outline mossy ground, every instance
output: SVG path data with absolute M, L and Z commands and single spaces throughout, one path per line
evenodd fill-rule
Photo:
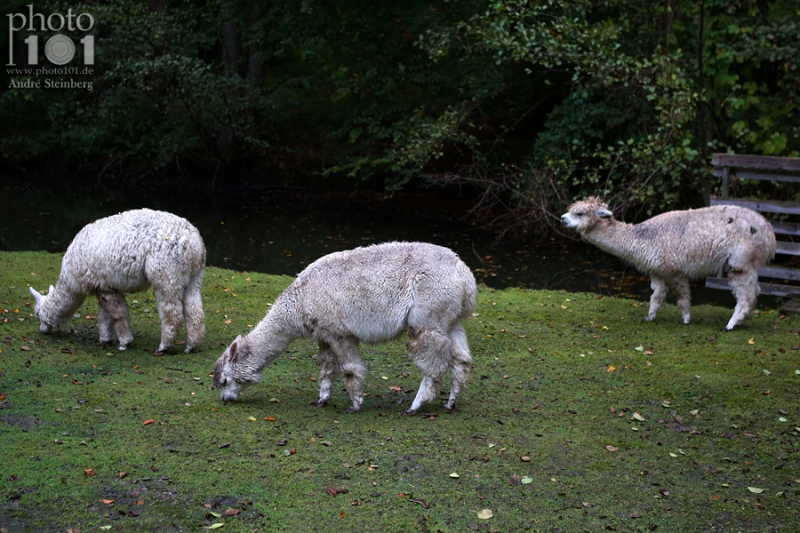
M 40 335 L 27 286 L 42 290 L 55 281 L 61 264 L 58 254 L 0 253 L 0 521 L 0 531 L 192 531 L 207 527 L 228 531 L 455 532 L 703 531 L 748 532 L 790 531 L 800 523 L 800 417 L 798 413 L 800 319 L 763 308 L 735 332 L 721 332 L 732 309 L 709 306 L 693 307 L 693 324 L 680 327 L 677 307 L 665 305 L 656 323 L 640 323 L 647 303 L 588 294 L 514 289 L 498 291 L 481 288 L 476 316 L 466 323 L 474 361 L 470 384 L 451 414 L 430 403 L 414 418 L 397 414 L 410 404 L 421 376 L 406 356 L 403 341 L 362 348 L 369 367 L 363 412 L 353 415 L 343 413 L 349 402 L 340 382 L 331 406 L 321 409 L 309 405 L 317 393 L 314 343 L 298 342 L 234 403 L 225 406 L 210 388 L 212 364 L 230 341 L 258 322 L 290 278 L 208 268 L 204 289 L 208 335 L 197 354 L 152 355 L 160 336 L 152 292 L 129 296 L 135 342 L 127 352 L 96 345 L 96 302 L 88 299 L 67 330 L 51 335 Z M 476 516 L 484 508 L 493 512 L 488 520 Z

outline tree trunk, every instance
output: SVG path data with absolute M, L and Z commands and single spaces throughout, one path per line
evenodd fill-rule
M 222 24 L 221 35 L 225 71 L 228 76 L 238 76 L 240 63 L 241 49 L 239 41 L 239 30 L 237 25 L 231 22 L 226 22 Z

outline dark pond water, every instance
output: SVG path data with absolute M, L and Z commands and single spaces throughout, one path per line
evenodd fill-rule
M 47 190 L 10 184 L 0 189 L 0 250 L 40 250 L 62 253 L 79 229 L 93 220 L 128 209 L 144 207 L 166 210 L 187 218 L 201 231 L 207 248 L 209 266 L 294 276 L 321 255 L 368 244 L 396 240 L 431 242 L 452 248 L 475 271 L 478 281 L 495 288 L 510 286 L 627 296 L 643 300 L 649 300 L 649 282 L 636 271 L 602 251 L 568 237 L 554 238 L 544 243 L 530 234 L 498 241 L 495 233 L 471 226 L 462 219 L 469 204 L 438 192 L 403 193 L 390 196 L 377 193 L 345 194 L 280 190 L 264 191 L 240 190 L 211 195 L 188 195 L 179 191 L 155 192 L 138 189 L 108 190 L 100 188 L 74 192 Z M 728 293 L 705 289 L 700 281 L 693 286 L 693 302 L 731 306 L 734 302 Z

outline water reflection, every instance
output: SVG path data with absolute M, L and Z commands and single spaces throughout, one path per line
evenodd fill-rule
M 263 191 L 241 190 L 221 195 L 187 195 L 178 191 L 157 193 L 135 189 L 113 192 L 100 189 L 76 192 L 29 189 L 8 186 L 3 189 L 0 207 L 4 215 L 0 223 L 0 250 L 41 250 L 62 253 L 73 237 L 86 223 L 124 210 L 143 207 L 167 210 L 186 218 L 199 228 L 208 249 L 208 265 L 232 269 L 294 276 L 317 258 L 331 252 L 368 244 L 396 240 L 433 242 L 454 249 L 475 272 L 479 282 L 495 288 L 510 286 L 614 294 L 645 300 L 649 298 L 649 282 L 636 271 L 596 248 L 568 239 L 554 239 L 545 246 L 525 236 L 496 242 L 496 234 L 472 226 L 459 219 L 469 206 L 462 201 L 439 194 L 420 192 L 384 196 L 380 194 L 338 194 L 309 191 Z M 734 302 L 728 293 L 706 290 L 697 282 L 693 287 L 694 303 L 714 302 L 730 306 Z

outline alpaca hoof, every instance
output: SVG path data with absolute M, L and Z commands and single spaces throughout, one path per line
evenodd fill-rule
M 311 405 L 318 407 L 325 407 L 327 404 L 327 400 L 323 400 L 319 399 L 311 402 Z
M 118 349 L 120 350 L 118 351 L 125 351 L 127 349 L 127 345 L 120 345 Z
M 652 317 L 646 316 L 641 319 L 641 322 L 652 322 L 654 319 L 654 317 Z
M 414 416 L 417 414 L 417 410 L 411 409 L 406 409 L 408 410 L 401 411 L 400 415 L 401 414 L 403 416 Z
M 153 353 L 154 356 L 163 356 L 165 355 L 165 351 L 158 349 L 160 350 L 155 350 Z
M 360 412 L 360 408 L 359 408 L 352 406 L 347 409 L 344 412 L 348 414 L 353 414 L 358 413 Z

